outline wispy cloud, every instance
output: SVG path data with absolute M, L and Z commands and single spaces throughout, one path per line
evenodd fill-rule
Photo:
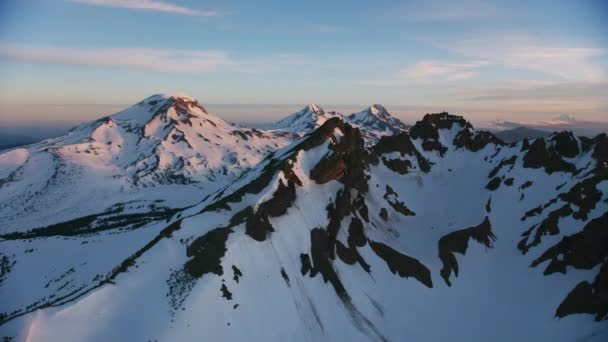
M 435 44 L 438 46 L 457 53 L 469 58 L 482 59 L 496 65 L 526 70 L 538 71 L 550 76 L 572 81 L 595 81 L 605 79 L 606 75 L 606 66 L 596 59 L 607 54 L 606 49 L 594 47 L 576 45 L 537 38 L 526 34 L 510 33 L 495 33 L 483 35 L 473 39 L 458 41 L 453 40 Z
M 608 131 L 608 122 L 580 120 L 574 116 L 569 114 L 563 114 L 548 120 L 538 120 L 532 121 L 528 120 L 516 121 L 507 121 L 497 120 L 482 124 L 480 127 L 492 130 L 507 130 L 519 127 L 525 127 L 532 128 L 549 132 L 562 131 L 566 130 L 571 131 L 578 135 L 582 135 L 591 137 Z
M 130 68 L 150 70 L 165 72 L 209 72 L 218 70 L 222 68 L 236 65 L 235 61 L 231 59 L 226 51 L 212 50 L 152 49 L 148 48 L 100 48 L 82 49 L 47 46 L 36 46 L 12 44 L 0 44 L 0 58 L 20 61 L 59 64 Z
M 178 5 L 169 2 L 154 0 L 66 0 L 72 2 L 96 6 L 110 7 L 132 9 L 162 12 L 185 15 L 206 17 L 219 15 L 218 11 L 204 10 L 191 8 Z
M 499 8 L 492 4 L 486 1 L 476 0 L 464 0 L 460 1 L 442 0 L 415 0 L 406 2 L 396 12 L 399 17 L 404 20 L 410 22 L 439 22 L 454 21 L 477 20 L 495 20 L 501 18 L 506 17 L 506 12 L 504 8 Z
M 234 58 L 228 51 L 218 50 L 159 49 L 153 48 L 77 48 L 6 43 L 0 42 L 0 59 L 26 62 L 100 67 L 134 69 L 173 73 L 193 73 L 230 72 L 246 74 L 264 74 L 298 68 L 302 70 L 316 69 L 320 66 L 311 65 L 302 54 L 280 53 L 248 58 Z
M 421 79 L 439 77 L 449 80 L 461 80 L 473 77 L 475 74 L 473 70 L 488 65 L 488 62 L 480 60 L 461 63 L 455 62 L 448 62 L 433 60 L 423 60 L 397 72 L 400 77 L 411 79 Z

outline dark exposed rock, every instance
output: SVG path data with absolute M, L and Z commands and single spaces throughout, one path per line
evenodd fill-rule
M 492 178 L 496 176 L 501 169 L 505 166 L 510 165 L 514 165 L 517 158 L 515 155 L 511 157 L 510 158 L 501 160 L 499 164 L 489 173 L 488 178 Z
M 608 135 L 605 133 L 599 135 L 592 139 L 592 142 L 595 144 L 594 149 L 592 156 L 600 163 L 608 162 Z
M 553 148 L 547 148 L 545 139 L 541 138 L 537 138 L 530 146 L 523 158 L 523 166 L 526 168 L 544 168 L 546 172 L 550 174 L 554 172 L 568 172 L 573 173 L 577 170 L 574 165 L 563 160 L 557 151 Z
M 588 222 L 584 227 L 582 231 L 572 235 L 563 237 L 561 241 L 548 249 L 539 257 L 532 262 L 531 266 L 535 267 L 548 260 L 551 261 L 544 273 L 547 275 L 556 272 L 560 272 L 565 273 L 566 266 L 571 266 L 578 269 L 591 269 L 608 259 L 608 211 L 601 216 Z
M 544 206 L 540 206 L 529 211 L 522 217 L 522 221 L 531 216 L 539 215 L 546 208 L 559 200 L 566 202 L 563 206 L 549 213 L 545 219 L 538 225 L 533 226 L 523 234 L 524 238 L 518 243 L 518 248 L 524 253 L 541 242 L 542 236 L 549 234 L 554 235 L 559 233 L 558 223 L 560 218 L 567 217 L 571 215 L 573 219 L 580 220 L 587 220 L 589 212 L 594 209 L 602 197 L 602 192 L 596 188 L 599 183 L 608 179 L 608 169 L 606 166 L 598 165 L 595 170 L 593 175 L 577 183 L 566 192 L 560 194 L 555 198 L 546 203 Z M 534 230 L 536 228 L 536 232 L 531 242 L 528 242 L 529 236 Z
M 559 230 L 558 223 L 560 218 L 570 216 L 573 212 L 570 206 L 567 204 L 549 213 L 547 217 L 538 225 L 533 226 L 529 231 L 525 233 L 524 239 L 518 244 L 518 247 L 524 254 L 527 253 L 530 248 L 536 246 L 541 243 L 542 236 L 547 235 L 555 235 L 559 234 Z M 529 239 L 526 234 L 527 233 L 529 234 L 536 227 L 536 232 L 531 242 L 527 242 Z
M 348 232 L 349 233 L 348 240 L 348 244 L 359 247 L 363 247 L 366 243 L 366 238 L 363 230 L 364 228 L 363 224 L 358 218 L 354 217 L 351 221 Z
M 496 177 L 494 178 L 488 182 L 488 184 L 484 187 L 487 189 L 491 191 L 494 191 L 499 188 L 500 185 L 502 181 L 500 177 Z
M 573 213 L 573 218 L 578 219 L 586 220 L 589 212 L 595 208 L 597 203 L 602 199 L 602 192 L 595 187 L 601 182 L 608 179 L 608 170 L 604 169 L 598 169 L 596 175 L 588 178 L 578 183 L 569 190 L 568 192 L 559 194 L 558 197 L 563 201 L 574 205 L 579 209 Z
M 324 282 L 330 282 L 338 295 L 344 298 L 348 296 L 344 287 L 332 265 L 330 255 L 330 242 L 327 231 L 321 228 L 314 228 L 311 232 L 311 252 L 313 265 L 315 270 L 322 275 Z
M 554 198 L 546 203 L 545 205 L 540 205 L 528 211 L 521 217 L 520 221 L 525 221 L 527 218 L 537 216 L 541 214 L 544 210 L 545 209 L 551 205 L 557 202 L 557 198 Z
M 389 204 L 395 210 L 405 216 L 415 216 L 416 214 L 407 207 L 404 203 L 397 199 L 399 195 L 388 185 L 386 185 L 386 193 L 384 194 L 384 198 Z
M 375 253 L 384 260 L 392 273 L 397 274 L 401 277 L 413 277 L 429 288 L 433 287 L 430 270 L 418 260 L 403 254 L 397 251 L 385 244 L 379 242 L 369 241 L 370 245 Z
M 365 222 L 369 222 L 369 215 L 368 208 L 365 202 L 365 198 L 360 192 L 353 202 L 353 208 L 358 212 L 360 216 Z
M 373 163 L 377 163 L 379 157 L 383 154 L 394 152 L 399 152 L 403 156 L 407 155 L 416 157 L 420 170 L 426 173 L 430 171 L 431 166 L 427 159 L 416 149 L 411 140 L 409 135 L 405 132 L 399 134 L 390 136 L 383 136 L 379 141 L 372 149 L 371 159 Z M 396 160 L 387 160 L 382 157 L 383 163 L 392 170 L 404 174 L 411 168 L 411 163 L 407 160 L 399 162 Z M 403 169 L 406 166 L 404 162 L 408 162 L 407 169 Z
M 462 129 L 456 136 L 453 142 L 456 147 L 461 148 L 465 148 L 471 151 L 475 152 L 480 150 L 487 146 L 487 145 L 492 144 L 501 146 L 506 144 L 502 140 L 498 138 L 493 134 L 489 132 L 485 131 L 481 131 L 473 133 L 471 129 Z
M 479 225 L 452 232 L 442 237 L 438 242 L 439 254 L 439 258 L 442 260 L 443 266 L 440 273 L 448 286 L 452 286 L 449 279 L 452 271 L 457 278 L 459 267 L 454 253 L 458 253 L 465 255 L 468 245 L 469 240 L 473 239 L 479 243 L 489 248 L 493 248 L 493 242 L 496 238 L 492 231 L 491 224 L 487 215 L 483 222 Z
M 448 149 L 438 141 L 439 137 L 438 129 L 451 129 L 454 124 L 458 124 L 464 128 L 473 128 L 462 116 L 451 115 L 446 112 L 441 112 L 443 113 L 426 114 L 421 121 L 419 121 L 410 129 L 409 133 L 413 139 L 422 139 L 422 146 L 425 151 L 437 151 L 443 156 Z
M 290 286 L 290 281 L 289 277 L 286 272 L 284 268 L 282 266 L 280 272 L 282 277 L 285 281 L 288 286 Z
M 388 219 L 388 210 L 387 212 L 386 208 L 381 208 L 379 215 L 384 221 L 387 221 Z
M 311 171 L 310 178 L 316 181 L 317 183 L 322 184 L 326 183 L 331 180 L 341 179 L 345 172 L 346 168 L 346 164 L 344 160 L 338 157 L 323 158 Z
M 274 231 L 268 217 L 276 217 L 284 215 L 296 199 L 296 184 L 301 186 L 301 181 L 295 176 L 290 166 L 285 168 L 283 172 L 288 182 L 287 186 L 280 179 L 277 189 L 274 193 L 272 198 L 259 205 L 258 209 L 254 212 L 251 206 L 247 214 L 246 223 L 246 234 L 258 241 L 264 241 L 269 233 Z
M 356 247 L 363 247 L 368 242 L 364 232 L 364 224 L 356 217 L 352 217 L 350 225 L 349 225 L 347 242 L 349 246 L 344 246 L 340 241 L 336 240 L 335 243 L 337 256 L 344 262 L 350 265 L 354 265 L 357 261 L 366 272 L 370 272 L 370 266 L 362 257 Z
M 232 265 L 233 274 L 233 278 L 237 284 L 238 282 L 239 284 L 239 278 L 243 276 L 242 272 L 234 265 Z
M 579 154 L 579 150 L 578 143 L 572 132 L 568 131 L 562 131 L 564 132 L 557 133 L 551 136 L 550 139 L 553 142 L 555 151 L 560 155 L 569 158 L 573 158 Z
M 408 160 L 394 159 L 390 159 L 382 158 L 383 163 L 391 170 L 398 173 L 403 175 L 407 174 L 409 170 L 412 166 L 410 161 Z
M 269 220 L 268 216 L 258 211 L 258 212 L 249 216 L 246 222 L 245 230 L 246 234 L 255 240 L 260 242 L 266 240 L 268 233 L 275 231 Z
M 223 275 L 223 269 L 221 265 L 221 260 L 227 251 L 226 246 L 226 241 L 229 235 L 233 231 L 229 228 L 217 228 L 194 240 L 192 244 L 187 247 L 187 256 L 192 258 L 186 262 L 185 267 L 186 271 L 194 277 L 199 278 L 207 273 L 214 273 L 218 275 Z
M 608 263 L 606 260 L 602 265 L 600 270 L 593 282 L 583 281 L 576 286 L 567 296 L 557 309 L 555 315 L 561 318 L 571 314 L 582 313 L 594 314 L 597 321 L 608 319 Z
M 354 245 L 344 246 L 340 241 L 336 241 L 336 253 L 339 258 L 344 262 L 349 265 L 353 265 L 358 262 L 363 269 L 365 271 L 369 273 L 371 269 L 369 265 L 362 257 Z
M 504 180 L 504 184 L 507 186 L 512 186 L 514 181 L 514 178 L 510 177 L 511 178 L 508 178 Z
M 220 289 L 222 293 L 222 297 L 225 298 L 227 299 L 225 300 L 232 300 L 232 294 L 228 289 L 225 284 L 222 284 L 221 289 Z
M 527 181 L 523 183 L 519 188 L 521 190 L 523 190 L 531 186 L 532 184 L 533 186 L 533 182 L 531 181 Z
M 367 177 L 365 173 L 367 169 L 367 162 L 368 158 L 367 153 L 364 147 L 364 141 L 358 129 L 340 121 L 343 124 L 341 128 L 343 135 L 340 141 L 330 146 L 332 153 L 323 157 L 313 168 L 310 173 L 310 178 L 320 184 L 323 184 L 331 180 L 337 180 L 352 187 L 364 192 L 367 190 Z
M 308 272 L 312 273 L 309 275 L 312 277 L 314 276 L 313 271 L 313 270 L 310 258 L 308 254 L 302 254 L 300 255 L 301 267 L 301 273 L 304 277 Z

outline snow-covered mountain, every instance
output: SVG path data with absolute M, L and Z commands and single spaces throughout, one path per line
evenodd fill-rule
M 301 137 L 311 132 L 320 126 L 329 119 L 336 117 L 341 119 L 360 129 L 363 135 L 366 145 L 370 146 L 378 142 L 381 136 L 392 135 L 408 130 L 406 129 L 410 128 L 398 119 L 394 117 L 381 105 L 375 104 L 360 112 L 345 116 L 338 112 L 332 111 L 327 112 L 317 105 L 311 104 L 306 107 L 267 127 L 269 129 L 275 131 L 283 131 L 296 134 Z
M 353 125 L 360 128 L 365 140 L 371 144 L 375 144 L 383 136 L 399 134 L 400 132 L 407 131 L 409 127 L 399 120 L 391 115 L 383 105 L 375 104 L 363 111 L 349 115 L 346 120 Z
M 341 114 L 333 111 L 327 112 L 317 105 L 315 104 L 310 104 L 299 111 L 288 116 L 267 127 L 271 130 L 284 131 L 296 134 L 300 137 L 311 132 L 322 125 L 329 119 L 333 117 L 342 117 Z
M 281 132 L 272 133 L 238 126 L 227 122 L 209 113 L 195 100 L 185 95 L 154 95 L 119 113 L 77 126 L 64 136 L 0 154 L 0 231 L 8 231 L 58 222 L 100 212 L 116 204 L 118 196 L 121 202 L 137 201 L 143 206 L 159 202 L 170 207 L 190 205 L 222 186 L 247 169 L 258 164 L 267 154 L 291 142 L 292 138 Z
M 182 210 L 153 208 L 126 215 L 120 205 L 112 212 L 33 229 L 21 229 L 3 233 L 0 282 L 1 313 L 0 334 L 27 340 L 226 340 L 437 341 L 512 340 L 603 341 L 607 338 L 608 299 L 608 137 L 580 138 L 564 132 L 540 139 L 507 144 L 489 133 L 475 130 L 464 118 L 446 113 L 428 114 L 407 132 L 383 136 L 370 148 L 364 140 L 364 125 L 354 126 L 339 117 L 328 118 L 309 134 L 269 154 L 261 162 L 198 203 Z

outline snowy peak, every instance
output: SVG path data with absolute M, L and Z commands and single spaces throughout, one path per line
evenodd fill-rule
M 288 116 L 272 125 L 272 126 L 269 128 L 294 133 L 300 135 L 300 136 L 308 133 L 324 124 L 329 118 L 342 116 L 338 113 L 334 112 L 326 112 L 319 106 L 315 104 L 310 104 L 299 111 Z
M 173 121 L 176 122 L 188 123 L 191 118 L 203 118 L 214 121 L 214 123 L 221 123 L 222 120 L 208 113 L 206 109 L 195 99 L 186 95 L 180 94 L 161 94 L 151 96 L 124 110 L 112 116 L 115 121 L 124 123 L 131 126 L 143 126 L 148 124 L 158 118 L 165 122 Z
M 315 104 L 309 104 L 309 105 L 302 109 L 301 111 L 308 112 L 312 113 L 318 116 L 321 115 L 325 115 L 325 111 L 319 106 Z
M 390 120 L 392 117 L 386 109 L 385 107 L 379 104 L 374 104 L 368 108 L 368 111 L 373 115 L 381 119 L 386 120 Z
M 408 126 L 393 116 L 380 104 L 374 104 L 363 111 L 351 114 L 347 118 L 348 122 L 359 127 L 361 129 L 367 144 L 372 145 L 379 141 L 380 137 L 390 135 L 397 134 L 403 131 L 407 130 Z

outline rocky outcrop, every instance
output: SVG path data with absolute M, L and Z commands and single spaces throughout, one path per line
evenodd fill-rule
M 455 137 L 453 142 L 456 147 L 460 148 L 464 148 L 474 152 L 478 151 L 482 149 L 491 144 L 495 145 L 500 146 L 506 145 L 502 140 L 498 138 L 493 134 L 485 131 L 473 132 L 472 129 L 463 129 Z
M 371 159 L 372 163 L 377 164 L 379 158 L 384 154 L 395 152 L 399 152 L 403 156 L 411 156 L 416 158 L 420 170 L 424 172 L 429 172 L 431 168 L 429 161 L 418 151 L 412 142 L 408 133 L 404 132 L 395 135 L 382 137 L 376 145 L 372 148 Z M 382 158 L 383 162 L 394 171 L 404 174 L 408 171 L 411 166 L 411 162 L 408 160 L 389 160 Z M 410 165 L 405 165 L 406 161 Z
M 577 170 L 574 165 L 563 160 L 561 156 L 556 149 L 551 146 L 547 147 L 546 140 L 542 138 L 537 138 L 530 146 L 523 158 L 523 166 L 527 168 L 544 168 L 546 172 L 550 174 L 554 172 L 566 172 L 573 173 Z
M 442 237 L 438 242 L 439 256 L 443 264 L 440 273 L 448 286 L 451 286 L 450 278 L 452 271 L 456 277 L 458 276 L 459 266 L 454 253 L 465 254 L 468 248 L 469 239 L 472 239 L 481 244 L 489 248 L 493 248 L 493 242 L 496 238 L 494 234 L 488 217 L 486 216 L 483 222 L 479 225 L 452 232 Z

